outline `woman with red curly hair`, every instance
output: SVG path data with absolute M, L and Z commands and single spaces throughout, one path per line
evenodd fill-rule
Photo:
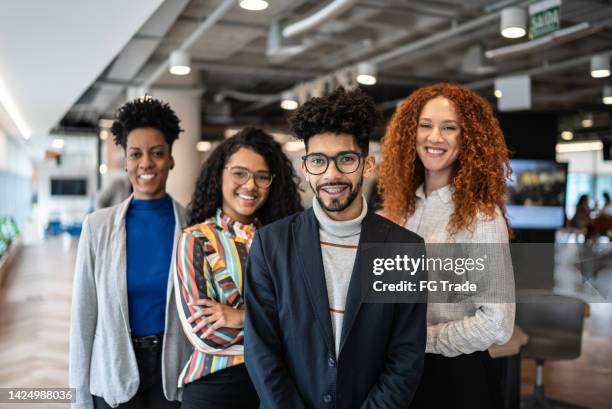
M 489 104 L 473 91 L 459 85 L 440 83 L 419 89 L 410 95 L 393 115 L 384 139 L 379 177 L 379 185 L 384 204 L 384 215 L 420 235 L 429 243 L 509 243 L 509 230 L 504 201 L 506 181 L 510 171 L 508 150 L 502 132 Z M 503 408 L 501 386 L 487 350 L 490 346 L 507 342 L 513 331 L 515 304 L 508 302 L 484 302 L 476 297 L 466 297 L 459 303 L 429 303 L 427 318 L 428 323 L 425 368 L 421 382 L 411 408 Z M 509 263 L 496 265 L 486 278 L 511 285 L 504 289 L 507 299 L 513 297 L 513 274 Z

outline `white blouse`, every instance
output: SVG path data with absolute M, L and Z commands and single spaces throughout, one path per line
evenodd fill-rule
M 503 344 L 509 340 L 513 331 L 515 312 L 515 304 L 498 302 L 494 303 L 481 302 L 471 297 L 460 303 L 432 303 L 428 305 L 427 319 L 428 323 L 426 352 L 450 357 L 488 349 L 493 344 Z M 504 217 L 498 208 L 493 219 L 478 214 L 471 232 L 466 229 L 460 230 L 452 236 L 448 233 L 447 228 L 454 206 L 452 199 L 452 187 L 448 185 L 432 192 L 428 197 L 425 196 L 423 184 L 416 190 L 417 200 L 414 214 L 407 219 L 404 227 L 422 236 L 426 243 L 509 243 L 508 231 Z M 511 263 L 502 263 L 488 273 L 495 274 L 494 280 L 507 284 L 504 289 L 507 299 L 514 299 L 514 281 Z

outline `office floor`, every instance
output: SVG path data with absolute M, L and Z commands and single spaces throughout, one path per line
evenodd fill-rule
M 73 265 L 76 251 L 75 241 L 65 241 L 60 238 L 52 238 L 39 245 L 24 247 L 0 292 L 0 387 L 68 387 L 68 347 L 70 304 Z M 594 409 L 612 409 L 612 304 L 591 304 L 591 316 L 586 320 L 583 341 L 583 355 L 577 360 L 546 363 L 544 377 L 546 392 L 549 396 L 588 406 Z M 521 381 L 522 393 L 529 393 L 535 379 L 535 368 L 532 362 L 523 360 Z M 68 408 L 67 404 L 41 404 L 27 407 Z M 14 409 L 16 405 L 0 403 L 0 409 Z

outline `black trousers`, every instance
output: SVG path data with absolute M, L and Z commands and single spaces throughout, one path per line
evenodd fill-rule
M 244 364 L 239 364 L 211 374 L 184 386 L 181 409 L 255 409 L 259 408 L 259 398 L 249 376 Z
M 163 390 L 161 369 L 162 341 L 161 335 L 159 342 L 153 345 L 139 346 L 135 345 L 134 349 L 138 365 L 140 380 L 139 388 L 135 396 L 127 402 L 119 405 L 116 409 L 180 409 L 180 402 L 176 401 L 169 401 L 165 398 Z M 94 409 L 112 409 L 103 398 L 97 396 L 93 396 L 94 404 Z
M 450 408 L 461 409 L 500 409 L 504 408 L 504 404 L 502 392 L 502 386 L 498 373 L 490 356 L 487 351 L 470 353 L 450 358 L 435 354 L 426 354 L 423 375 L 410 409 L 446 409 Z

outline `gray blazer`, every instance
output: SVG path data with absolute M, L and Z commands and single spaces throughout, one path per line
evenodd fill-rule
M 69 380 L 71 388 L 76 388 L 76 403 L 71 407 L 81 409 L 93 409 L 92 394 L 103 398 L 112 408 L 131 399 L 137 392 L 139 385 L 139 372 L 131 340 L 128 310 L 126 269 L 126 239 L 125 218 L 131 197 L 116 206 L 99 210 L 87 216 L 84 222 L 78 248 L 74 279 L 71 314 Z M 178 400 L 181 392 L 177 385 L 180 372 L 192 349 L 181 328 L 174 297 L 172 273 L 175 261 L 176 246 L 173 246 L 172 262 L 169 271 L 165 325 L 166 329 L 163 342 L 162 361 L 162 373 L 164 393 L 169 400 Z M 174 243 L 176 243 L 185 223 L 184 208 L 173 200 L 175 219 Z

